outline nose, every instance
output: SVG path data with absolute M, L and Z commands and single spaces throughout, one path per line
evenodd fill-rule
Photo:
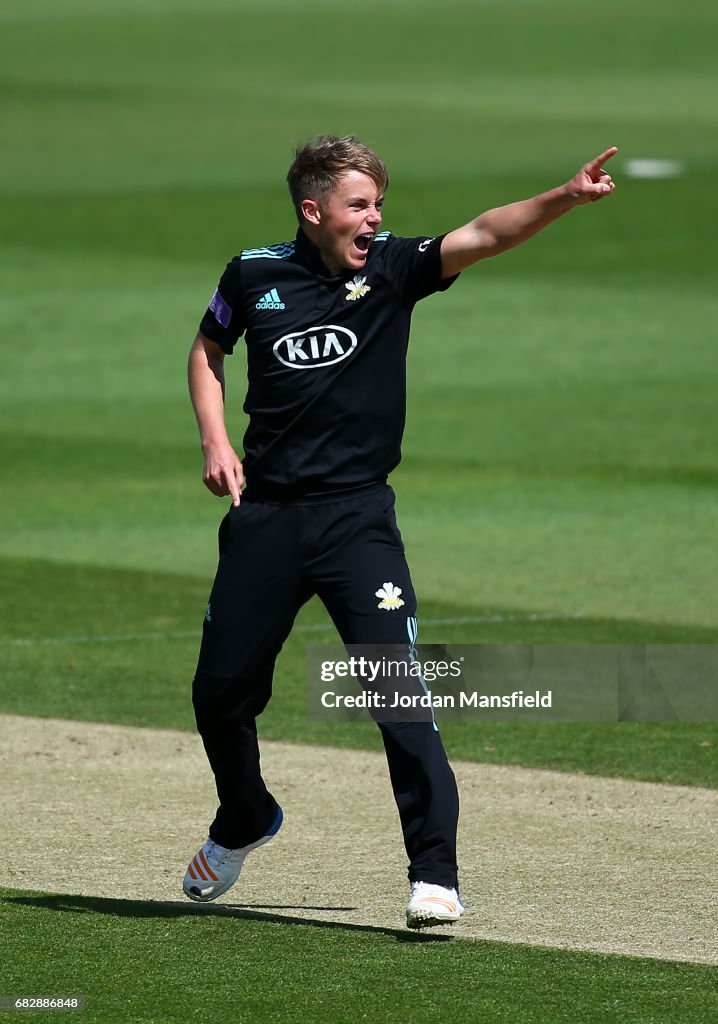
M 367 215 L 367 220 L 370 224 L 378 226 L 382 221 L 382 212 L 377 206 L 373 206 L 369 208 Z

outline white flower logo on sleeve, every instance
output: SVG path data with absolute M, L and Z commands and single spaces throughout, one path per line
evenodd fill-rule
M 381 598 L 377 608 L 392 611 L 402 607 L 405 603 L 400 596 L 403 590 L 390 582 L 384 582 L 381 588 L 375 592 L 375 596 Z

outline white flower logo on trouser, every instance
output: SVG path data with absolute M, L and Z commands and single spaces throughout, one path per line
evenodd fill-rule
M 402 607 L 405 603 L 400 596 L 403 590 L 390 582 L 385 582 L 380 589 L 375 592 L 375 596 L 381 598 L 377 608 L 392 611 Z

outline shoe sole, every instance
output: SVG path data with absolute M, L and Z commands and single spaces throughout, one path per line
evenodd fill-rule
M 214 888 L 212 892 L 206 894 L 194 883 L 188 886 L 183 882 L 183 891 L 188 898 L 196 902 L 205 903 L 213 901 L 225 893 L 235 884 L 239 877 L 246 858 L 249 853 L 270 841 L 278 833 L 283 821 L 283 813 L 280 806 L 275 820 L 269 832 L 258 840 L 243 848 L 243 855 L 239 861 L 235 863 L 236 871 L 233 876 L 220 885 Z
M 414 909 L 407 912 L 407 927 L 415 930 L 447 924 L 452 925 L 456 923 L 461 917 L 465 911 L 464 906 L 459 906 L 456 911 L 452 912 L 448 911 L 443 915 L 434 908 L 418 906 Z
M 433 914 L 428 914 L 425 916 L 419 916 L 413 913 L 411 917 L 407 922 L 407 928 L 411 928 L 418 932 L 423 928 L 434 928 L 438 925 L 455 925 L 460 918 L 434 918 Z

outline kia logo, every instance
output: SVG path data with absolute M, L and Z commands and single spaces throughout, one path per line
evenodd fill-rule
M 357 346 L 357 336 L 348 329 L 334 325 L 326 325 L 292 333 L 281 337 L 273 346 L 273 351 L 279 362 L 292 369 L 310 369 L 332 365 L 346 359 Z

